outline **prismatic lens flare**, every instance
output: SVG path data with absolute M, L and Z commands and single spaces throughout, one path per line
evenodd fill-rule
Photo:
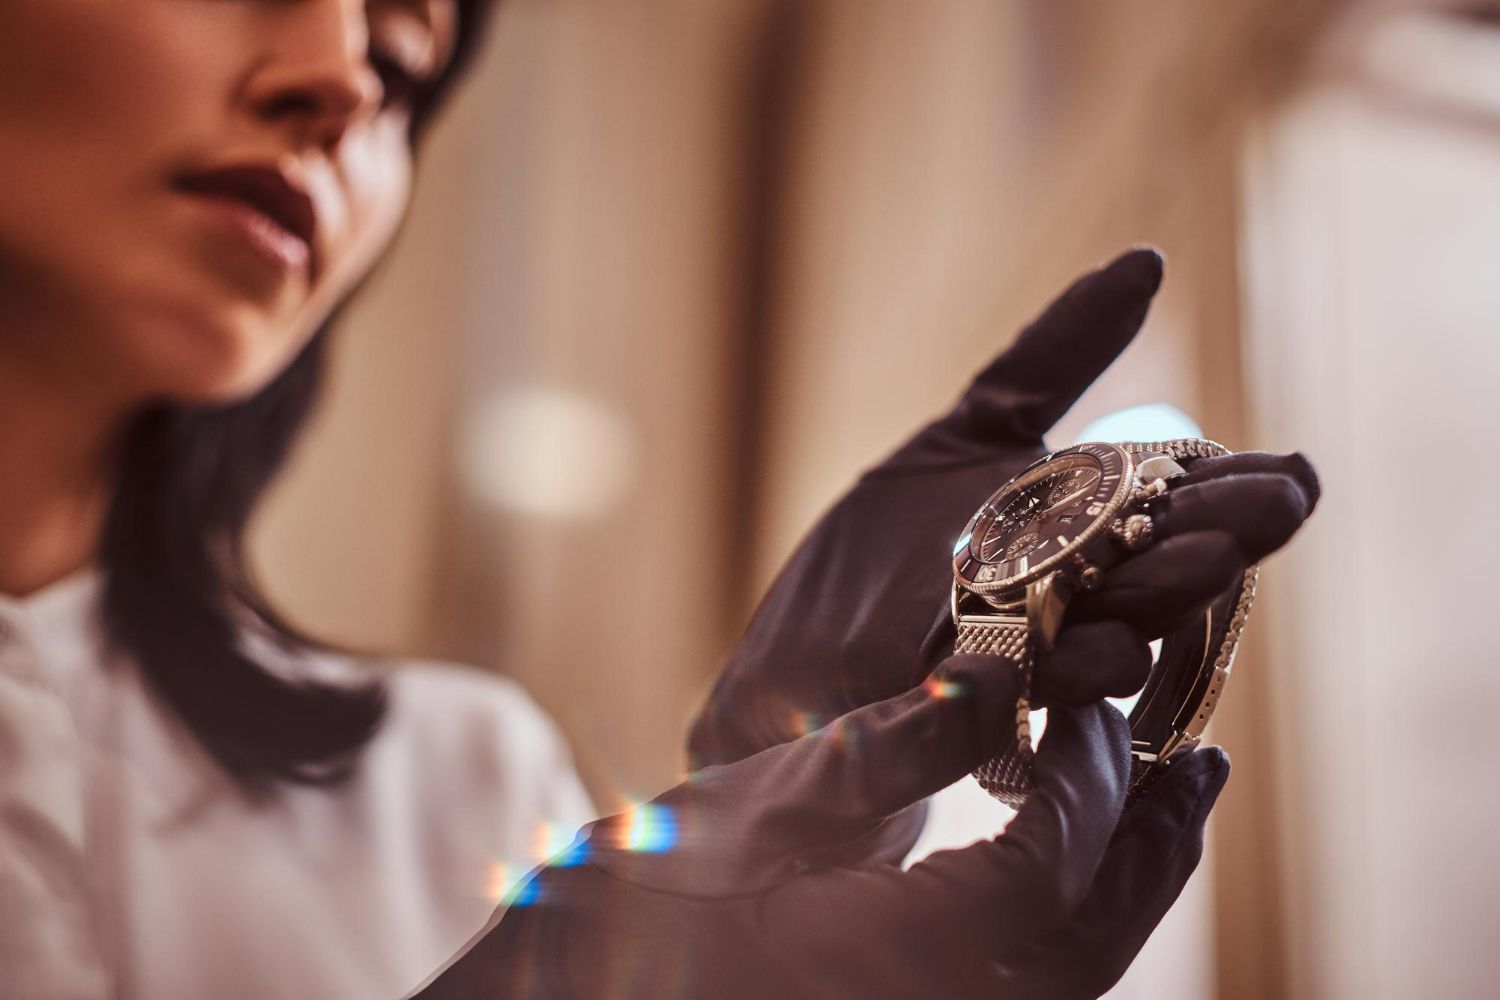
M 538 895 L 538 888 L 531 882 L 526 881 L 531 868 L 527 866 L 498 862 L 491 863 L 485 879 L 484 896 L 492 903 L 505 906 L 524 905 L 534 902 Z
M 588 845 L 584 838 L 571 836 L 566 829 L 556 824 L 544 821 L 538 825 L 533 834 L 531 848 L 524 859 L 508 861 L 495 860 L 489 866 L 484 877 L 482 892 L 485 898 L 496 904 L 525 905 L 536 900 L 540 890 L 535 880 L 525 881 L 529 872 L 541 865 L 552 867 L 573 867 L 587 859 Z
M 542 897 L 542 889 L 540 877 L 530 877 L 518 882 L 503 901 L 508 907 L 523 907 L 538 902 Z
M 530 877 L 533 868 L 520 865 L 509 865 L 503 862 L 495 862 L 490 865 L 485 882 L 484 895 L 492 904 L 508 906 L 528 906 L 541 898 L 541 886 L 538 878 Z
M 489 867 L 484 880 L 483 895 L 493 903 L 498 903 L 503 899 L 511 885 L 513 879 L 508 866 L 501 862 L 493 862 Z
M 817 714 L 804 711 L 795 711 L 792 716 L 793 731 L 799 736 L 805 736 L 822 727 L 823 722 Z
M 627 822 L 624 845 L 628 850 L 646 853 L 661 853 L 669 850 L 677 843 L 678 829 L 677 818 L 670 808 L 650 803 L 642 803 L 632 808 L 627 815 Z
M 583 863 L 588 860 L 589 852 L 589 845 L 586 839 L 580 837 L 565 849 L 551 857 L 548 861 L 550 867 L 573 867 Z
M 931 676 L 924 683 L 924 687 L 934 698 L 947 699 L 961 697 L 966 693 L 967 689 L 963 683 Z
M 567 851 L 573 843 L 573 837 L 566 829 L 549 822 L 542 822 L 535 831 L 531 857 L 536 863 L 547 862 L 555 863 L 554 858 L 561 853 Z
M 843 750 L 852 754 L 858 751 L 860 746 L 861 729 L 858 724 L 852 723 L 846 718 L 842 717 L 829 724 L 835 744 Z

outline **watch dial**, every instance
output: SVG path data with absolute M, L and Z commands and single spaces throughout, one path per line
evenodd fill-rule
M 972 583 L 1002 586 L 1063 555 L 1108 512 L 1113 512 L 1123 469 L 1113 454 L 1090 447 L 1086 450 L 1070 450 L 1019 475 L 989 499 L 971 523 L 966 548 L 955 552 L 957 570 Z

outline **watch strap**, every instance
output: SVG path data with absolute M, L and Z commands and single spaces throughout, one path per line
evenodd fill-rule
M 1147 442 L 1130 441 L 1116 443 L 1119 447 L 1134 455 L 1149 454 L 1165 455 L 1178 461 L 1197 458 L 1213 457 L 1231 454 L 1228 448 L 1212 440 L 1199 438 L 1179 438 Z
M 955 653 L 981 653 L 1001 656 L 1014 663 L 1018 673 L 1018 692 L 1014 729 L 1006 743 L 994 756 L 971 773 L 985 791 L 1011 808 L 1019 808 L 1031 789 L 1034 751 L 1030 731 L 1029 695 L 1034 655 L 1025 621 L 1011 622 L 966 621 L 961 618 L 956 625 Z

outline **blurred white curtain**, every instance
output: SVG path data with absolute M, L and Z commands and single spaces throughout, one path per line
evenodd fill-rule
M 1284 843 L 1289 996 L 1297 1000 L 1328 998 L 1481 1000 L 1500 990 L 1494 931 L 1500 924 L 1500 867 L 1492 856 L 1500 809 L 1494 733 L 1500 685 L 1495 648 L 1494 569 L 1500 557 L 1490 504 L 1500 492 L 1495 383 L 1500 371 L 1500 25 L 1495 20 L 1388 9 L 1357 14 L 1334 39 L 1312 84 L 1258 128 L 1248 162 L 1246 202 L 1249 346 L 1253 410 L 1259 438 L 1272 446 L 1306 449 L 1324 476 L 1323 505 L 1301 540 L 1263 578 L 1273 634 L 1267 659 L 1274 680 L 1275 786 Z

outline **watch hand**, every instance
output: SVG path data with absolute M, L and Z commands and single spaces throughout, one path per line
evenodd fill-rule
M 1094 483 L 1077 490 L 1054 503 L 1049 504 L 1047 510 L 1053 510 L 1061 509 L 1072 505 L 1076 501 L 1092 492 L 1094 488 Z

